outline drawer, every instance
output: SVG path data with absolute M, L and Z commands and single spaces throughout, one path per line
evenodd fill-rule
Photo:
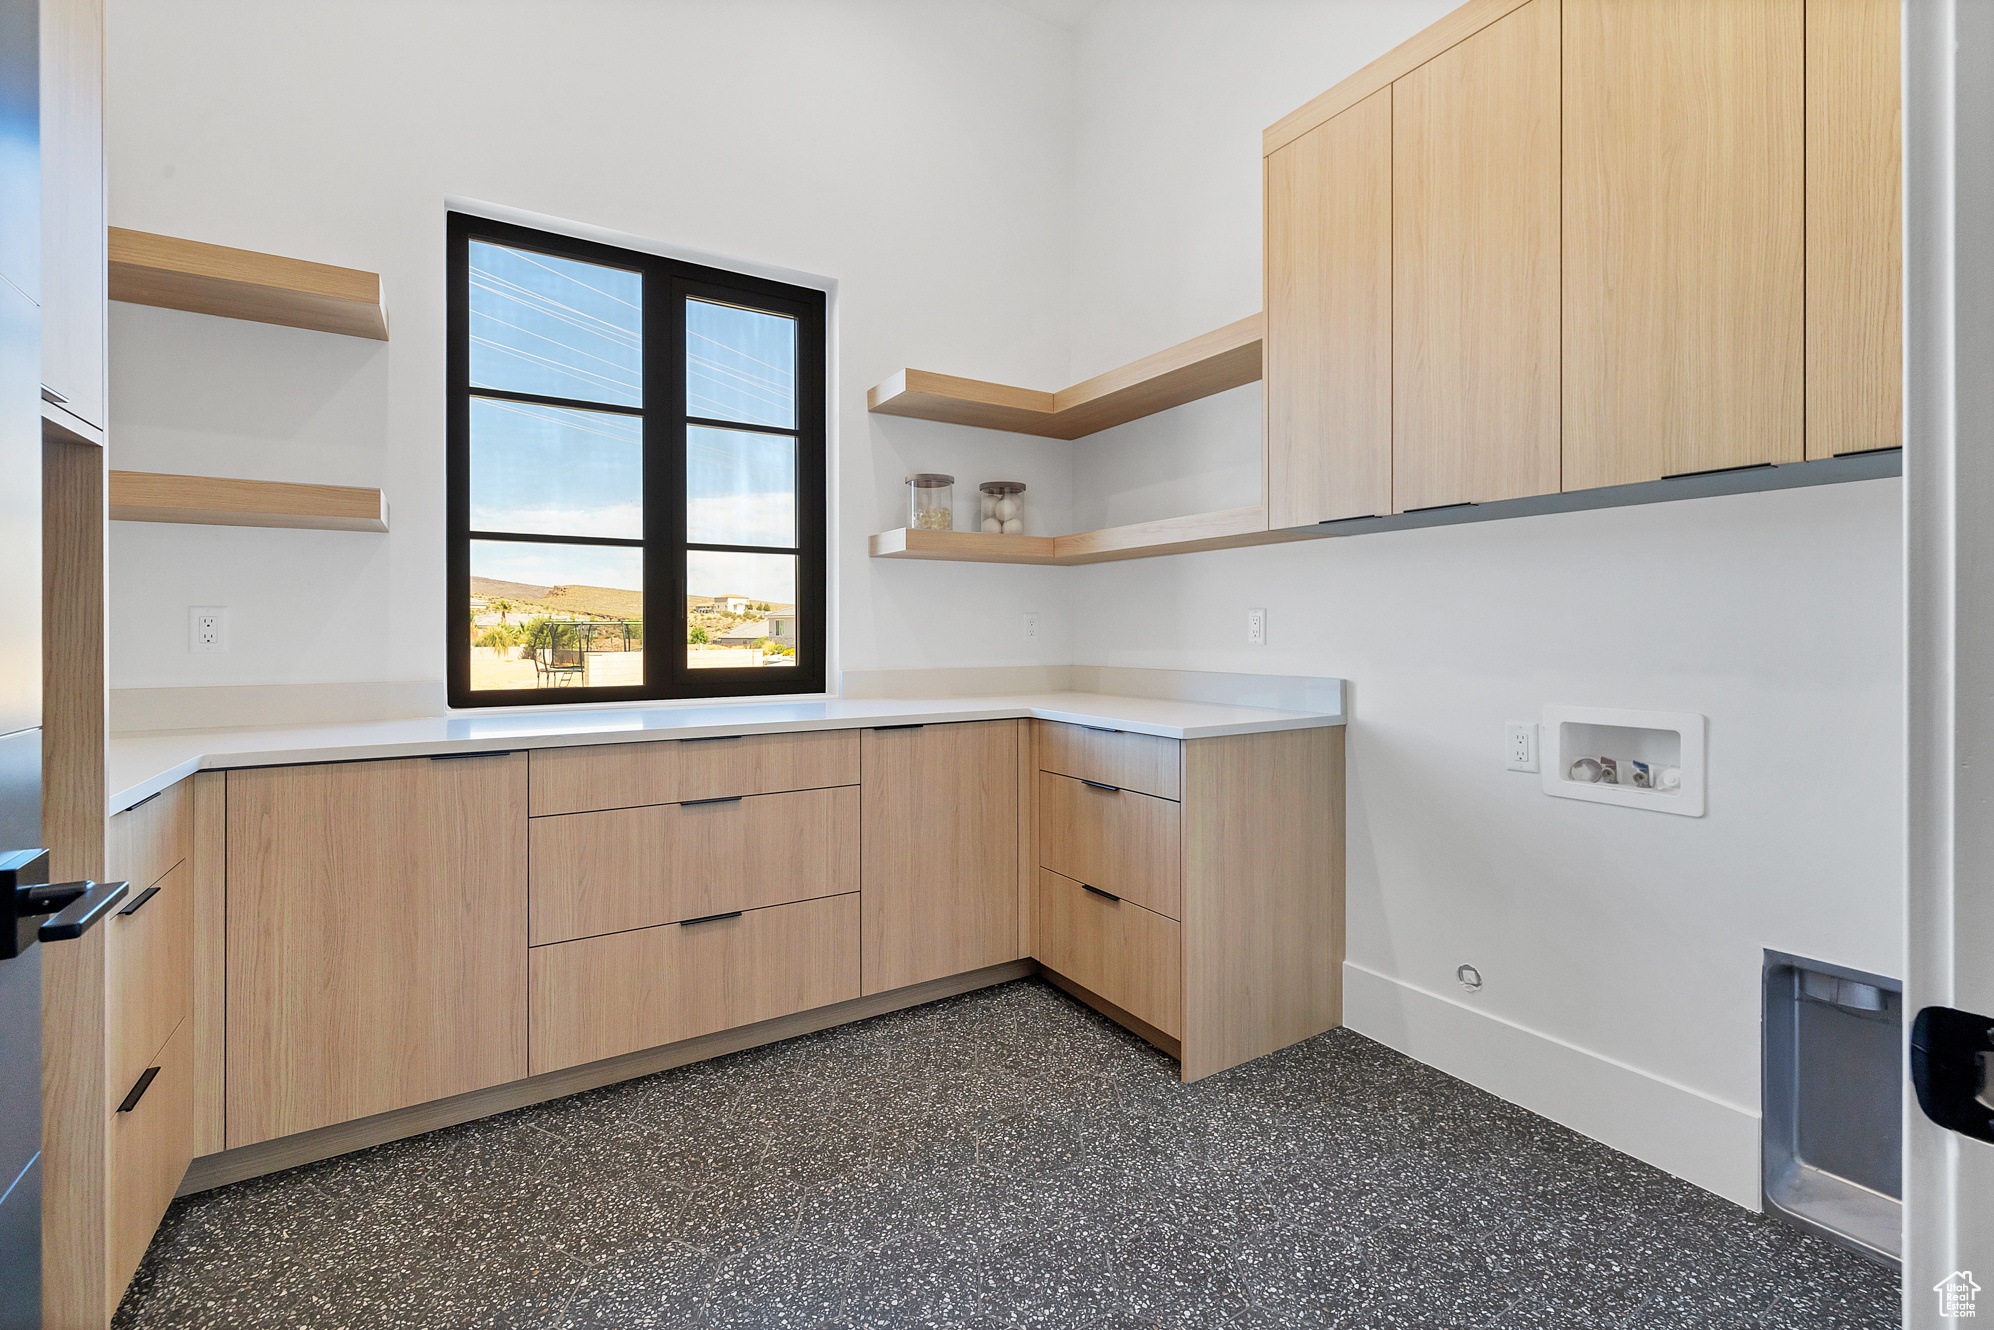
M 1038 888 L 1038 961 L 1175 1039 L 1183 1037 L 1182 961 L 1179 923 L 1127 901 L 1092 893 L 1076 882 L 1047 870 L 1040 870 Z
M 137 805 L 110 817 L 107 828 L 106 881 L 128 880 L 135 894 L 158 881 L 172 868 L 186 858 L 190 850 L 192 834 L 192 802 L 189 781 L 183 780 Z
M 107 1262 L 113 1304 L 130 1281 L 193 1158 L 192 1021 L 182 1021 L 148 1065 L 160 1068 L 130 1111 L 118 1112 L 116 1101 L 109 1107 L 105 1146 Z M 139 1077 L 113 1088 L 117 1101 L 123 1101 Z
M 536 816 L 632 807 L 700 799 L 853 785 L 859 783 L 859 736 L 856 730 L 658 741 L 535 750 L 530 754 L 529 813 Z
M 1103 790 L 1074 778 L 1041 772 L 1038 817 L 1040 866 L 1130 900 L 1173 919 L 1180 918 L 1179 803 L 1125 789 Z
M 192 1011 L 192 865 L 184 860 L 150 888 L 141 889 L 134 882 L 128 896 L 101 926 L 105 929 L 107 1091 L 119 1100 Z
M 860 995 L 860 899 L 857 893 L 751 911 L 726 919 L 649 928 L 534 948 L 531 952 L 531 1075 L 543 1073 L 853 999 Z
M 1173 800 L 1180 799 L 1180 768 L 1181 746 L 1178 740 L 1124 731 L 1114 731 L 1058 722 L 1034 721 L 1039 769 Z
M 859 887 L 860 793 L 856 786 L 734 798 L 721 802 L 676 804 L 535 818 L 530 823 L 530 943 L 538 945 L 857 891 Z

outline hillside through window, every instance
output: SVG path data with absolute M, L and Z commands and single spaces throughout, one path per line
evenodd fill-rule
M 825 468 L 823 414 L 824 295 L 811 290 L 453 213 L 450 220 L 450 691 L 452 706 L 812 692 L 824 689 Z

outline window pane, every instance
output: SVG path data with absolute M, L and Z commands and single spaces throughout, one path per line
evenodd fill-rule
M 694 416 L 787 428 L 795 428 L 796 322 L 791 318 L 700 300 L 687 300 L 687 414 Z
M 792 667 L 797 664 L 796 557 L 788 555 L 687 551 L 687 664 L 693 668 Z
M 474 241 L 470 245 L 470 379 L 475 386 L 629 406 L 642 406 L 641 355 L 642 276 L 637 273 Z
M 474 397 L 471 404 L 471 527 L 476 530 L 638 539 L 643 537 L 642 476 L 642 420 L 636 417 Z
M 796 543 L 796 443 L 793 437 L 689 426 L 687 441 L 687 541 L 701 543 L 794 547 Z
M 475 690 L 633 686 L 643 683 L 642 552 L 636 548 L 471 541 L 471 687 Z

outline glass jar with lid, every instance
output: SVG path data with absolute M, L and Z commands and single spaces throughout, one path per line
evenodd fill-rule
M 986 533 L 995 534 L 1020 535 L 1024 533 L 1024 527 L 1021 496 L 1027 488 L 1024 483 L 1011 481 L 987 481 L 979 485 L 980 496 L 981 530 Z
M 906 476 L 906 482 L 910 492 L 910 509 L 909 524 L 912 529 L 935 531 L 950 531 L 954 529 L 953 476 L 939 473 L 917 473 Z

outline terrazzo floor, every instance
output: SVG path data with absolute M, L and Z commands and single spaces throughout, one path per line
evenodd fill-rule
M 1742 1209 L 1353 1034 L 1339 1030 L 1192 1086 L 1179 1084 L 1171 1061 L 1039 980 L 1025 980 L 194 1196 L 172 1207 L 115 1320 L 115 1327 L 825 1327 L 1355 1327 L 1641 1327 L 1896 1327 L 1895 1274 Z

